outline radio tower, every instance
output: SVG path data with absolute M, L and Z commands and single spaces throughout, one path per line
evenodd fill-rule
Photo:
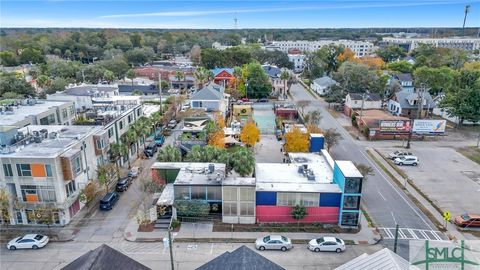
M 465 26 L 467 15 L 470 11 L 470 5 L 466 5 L 465 8 L 465 12 L 463 24 L 463 28 L 462 33 L 464 37 L 465 35 Z
M 237 13 L 235 13 L 234 17 L 233 21 L 234 19 L 234 29 L 237 30 L 238 22 Z

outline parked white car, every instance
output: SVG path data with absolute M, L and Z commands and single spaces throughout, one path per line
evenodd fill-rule
M 344 241 L 341 239 L 333 237 L 321 237 L 316 239 L 312 239 L 308 244 L 308 249 L 315 252 L 326 251 L 330 251 L 339 253 L 345 250 L 346 249 Z
M 27 234 L 22 237 L 18 237 L 13 239 L 7 244 L 7 248 L 11 250 L 22 249 L 36 249 L 44 247 L 49 241 L 49 237 L 44 235 L 38 234 Z
M 278 235 L 269 235 L 262 238 L 258 238 L 255 243 L 256 248 L 259 250 L 266 250 L 264 249 L 277 250 L 286 251 L 292 248 L 294 248 L 290 239 L 286 237 Z
M 412 153 L 411 152 L 396 150 L 398 151 L 395 151 L 389 154 L 389 158 L 393 160 L 397 158 L 400 158 L 406 156 L 412 155 Z
M 394 163 L 400 166 L 406 165 L 410 165 L 417 166 L 419 162 L 418 158 L 415 156 L 403 156 L 405 157 L 397 158 L 394 161 Z

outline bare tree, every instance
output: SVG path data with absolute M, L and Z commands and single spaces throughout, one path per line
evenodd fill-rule
M 300 109 L 302 116 L 304 115 L 304 111 L 307 106 L 311 104 L 311 101 L 309 100 L 301 100 L 299 101 L 298 101 L 296 105 Z
M 320 124 L 320 122 L 323 117 L 320 110 L 313 110 L 315 111 L 308 112 L 304 117 L 304 122 L 308 125 L 312 125 L 319 126 Z
M 361 164 L 355 164 L 355 165 L 360 173 L 363 175 L 363 179 L 365 182 L 368 178 L 368 176 L 372 176 L 375 175 L 374 172 L 373 168 L 365 164 L 359 163 Z
M 338 144 L 339 140 L 341 139 L 341 135 L 335 129 L 331 128 L 327 130 L 326 131 L 324 134 L 324 138 L 327 145 L 327 151 L 331 152 L 330 151 L 331 148 Z

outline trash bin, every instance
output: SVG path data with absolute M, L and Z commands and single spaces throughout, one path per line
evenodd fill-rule
M 168 248 L 169 246 L 169 239 L 167 237 L 163 238 L 163 240 L 164 248 Z

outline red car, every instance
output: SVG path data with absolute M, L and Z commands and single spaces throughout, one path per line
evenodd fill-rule
M 241 101 L 244 102 L 248 102 L 251 101 L 247 98 L 242 98 Z

